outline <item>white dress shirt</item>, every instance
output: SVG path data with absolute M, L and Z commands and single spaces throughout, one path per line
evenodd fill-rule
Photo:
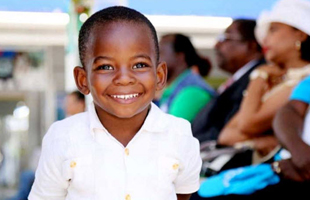
M 192 136 L 190 122 L 165 113 L 152 103 L 151 109 L 142 127 L 126 147 L 113 137 L 101 124 L 92 105 L 88 111 L 54 123 L 49 129 L 43 140 L 42 151 L 33 186 L 29 196 L 29 200 L 123 200 L 177 200 L 176 194 L 188 194 L 197 191 L 199 187 L 199 175 L 202 163 L 199 151 L 199 141 Z
M 219 86 L 217 91 L 220 95 L 222 93 L 235 82 L 238 80 L 245 74 L 255 65 L 260 61 L 256 60 L 252 60 L 239 69 L 229 78 L 223 83 Z

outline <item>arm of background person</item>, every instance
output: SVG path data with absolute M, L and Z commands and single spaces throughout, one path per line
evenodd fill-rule
M 269 97 L 266 101 L 262 101 L 263 96 L 266 94 L 268 88 L 274 88 L 270 80 L 274 80 L 283 76 L 283 71 L 277 67 L 273 66 L 263 66 L 258 69 L 264 71 L 271 77 L 267 80 L 259 77 L 250 81 L 246 94 L 242 101 L 240 108 L 238 112 L 239 117 L 238 124 L 238 128 L 243 134 L 247 134 L 251 137 L 258 135 L 270 129 L 272 125 L 272 121 L 275 114 L 277 110 L 285 104 L 289 99 L 292 88 L 293 87 L 285 86 L 280 89 L 273 95 Z
M 299 148 L 305 148 L 307 145 L 303 141 L 301 137 L 302 132 L 303 132 L 305 116 L 310 102 L 310 76 L 308 76 L 299 83 L 294 89 L 290 97 L 290 101 L 283 107 L 279 111 L 275 117 L 273 122 L 273 126 L 275 133 L 279 140 L 282 145 L 290 151 L 293 156 L 295 155 L 298 156 L 299 154 Z
M 291 155 L 291 159 L 283 160 L 279 162 L 283 177 L 297 181 L 310 180 L 310 157 L 307 155 L 310 155 L 310 148 L 302 139 L 302 134 L 309 134 L 308 130 L 305 123 L 309 119 L 305 116 L 310 114 L 306 112 L 309 106 L 310 100 L 310 75 L 296 86 L 292 93 L 290 98 L 290 102 L 282 108 L 280 110 L 277 114 L 274 120 L 273 125 L 276 134 L 279 140 L 284 147 L 290 151 Z
M 273 124 L 274 132 L 278 139 L 281 144 L 292 153 L 294 154 L 298 154 L 298 150 L 296 153 L 296 147 L 297 149 L 300 144 L 302 146 L 306 144 L 302 141 L 301 136 L 303 129 L 305 113 L 306 113 L 308 106 L 308 104 L 304 102 L 296 100 L 291 100 L 284 106 L 278 111 L 274 119 Z
M 302 101 L 295 100 L 291 100 L 289 103 L 279 110 L 274 120 L 273 126 L 277 137 L 282 145 L 291 153 L 291 159 L 287 161 L 281 161 L 280 166 L 282 169 L 284 176 L 294 180 L 293 172 L 291 169 L 290 171 L 286 170 L 288 165 L 289 165 L 291 161 L 295 169 L 304 180 L 310 180 L 310 146 L 302 140 L 301 135 L 303 131 L 305 117 L 309 104 Z
M 259 137 L 268 130 L 272 128 L 272 122 L 275 115 L 279 108 L 283 106 L 289 100 L 289 96 L 292 90 L 292 87 L 285 87 L 278 91 L 272 96 L 264 102 L 260 100 L 262 95 L 255 94 L 255 90 L 260 86 L 262 80 L 257 79 L 252 82 L 250 86 L 250 90 L 248 96 L 245 96 L 240 109 L 233 117 L 224 127 L 220 133 L 218 140 L 220 144 L 227 145 L 232 145 L 238 142 L 249 140 Z M 256 92 L 259 93 L 259 91 Z
M 285 86 L 280 89 L 273 95 L 269 97 L 266 101 L 262 101 L 263 96 L 266 94 L 268 88 L 272 85 L 269 80 L 266 80 L 260 77 L 251 80 L 248 86 L 246 94 L 243 99 L 239 110 L 233 117 L 224 127 L 220 133 L 218 141 L 220 144 L 227 145 L 233 145 L 237 142 L 241 142 L 247 140 L 253 140 L 253 139 L 261 136 L 266 131 L 271 129 L 272 125 L 272 121 L 278 109 L 286 103 L 289 99 L 292 87 Z M 273 80 L 282 76 L 284 72 L 277 67 L 266 65 L 263 66 L 258 69 L 262 70 L 269 74 L 269 75 Z
M 191 196 L 191 194 L 177 194 L 177 200 L 189 200 Z

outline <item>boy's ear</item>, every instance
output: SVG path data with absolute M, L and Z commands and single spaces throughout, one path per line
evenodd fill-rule
M 88 87 L 87 78 L 87 74 L 85 69 L 81 67 L 78 66 L 74 68 L 74 76 L 76 85 L 80 92 L 84 94 L 84 95 L 88 95 L 90 92 L 89 88 Z
M 157 70 L 157 80 L 156 91 L 160 91 L 161 90 L 165 87 L 167 79 L 167 67 L 166 62 L 160 62 L 158 66 L 157 67 L 156 72 Z

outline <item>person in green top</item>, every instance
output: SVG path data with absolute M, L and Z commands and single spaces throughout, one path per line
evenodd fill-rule
M 160 60 L 166 62 L 168 69 L 167 86 L 161 95 L 158 102 L 160 108 L 166 112 L 175 116 L 180 117 L 192 122 L 196 115 L 211 99 L 217 95 L 215 91 L 205 80 L 200 74 L 196 73 L 192 70 L 193 66 L 198 67 L 198 69 L 209 68 L 211 67 L 210 63 L 206 62 L 205 58 L 200 57 L 197 53 L 188 36 L 180 34 L 168 34 L 161 37 L 160 42 Z

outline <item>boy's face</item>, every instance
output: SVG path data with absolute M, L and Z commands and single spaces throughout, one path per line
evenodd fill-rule
M 120 118 L 130 118 L 138 114 L 147 112 L 149 104 L 153 100 L 156 90 L 160 90 L 164 87 L 166 80 L 166 67 L 165 63 L 161 63 L 157 66 L 155 47 L 150 30 L 147 26 L 136 23 L 132 23 L 121 21 L 106 24 L 93 29 L 89 39 L 89 44 L 85 58 L 85 69 L 79 68 L 75 68 L 75 74 L 76 82 L 80 90 L 85 94 L 91 93 L 99 116 L 110 115 Z

